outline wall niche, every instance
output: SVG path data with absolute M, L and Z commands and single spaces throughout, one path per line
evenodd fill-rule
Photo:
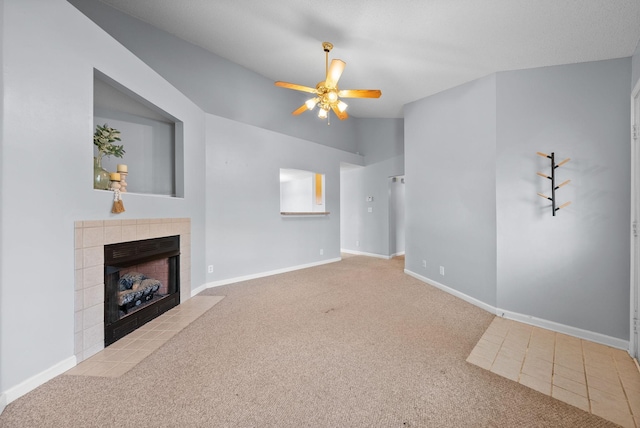
M 144 194 L 180 197 L 184 197 L 183 132 L 183 123 L 171 115 L 94 68 L 94 97 L 93 130 L 99 125 L 105 124 L 120 131 L 122 141 L 118 143 L 124 146 L 125 153 L 123 158 L 103 157 L 102 167 L 110 172 L 115 172 L 118 164 L 127 164 L 128 174 L 126 178 L 128 193 Z M 94 156 L 98 153 L 94 145 Z

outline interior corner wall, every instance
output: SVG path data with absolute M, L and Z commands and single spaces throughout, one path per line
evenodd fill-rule
M 492 75 L 431 96 L 405 106 L 405 137 L 406 255 L 405 262 L 406 270 L 491 305 L 496 304 L 496 78 Z M 445 275 L 440 274 L 441 265 Z
M 2 251 L 0 272 L 0 392 L 5 393 L 23 385 L 31 386 L 34 378 L 41 380 L 74 359 L 74 301 L 84 296 L 74 289 L 75 276 L 74 221 L 172 217 L 191 217 L 191 272 L 186 273 L 195 287 L 204 283 L 206 267 L 204 263 L 205 165 L 205 119 L 203 111 L 65 0 L 3 0 L 2 28 L 3 98 L 1 164 L 0 247 Z M 124 195 L 125 212 L 116 216 L 110 213 L 113 200 L 111 192 L 93 190 L 93 89 L 94 67 L 184 123 L 185 197 L 177 198 L 130 194 Z
M 214 284 L 229 280 L 340 259 L 340 163 L 363 164 L 361 156 L 213 115 L 207 115 L 207 195 L 206 199 L 207 219 L 207 263 L 214 266 L 214 273 L 208 274 L 207 281 Z M 300 169 L 325 174 L 325 206 L 330 215 L 294 216 L 280 215 L 280 168 Z
M 502 309 L 626 340 L 629 336 L 629 314 L 630 136 L 630 58 L 497 73 L 497 279 L 497 306 Z M 537 151 L 549 154 L 554 151 L 557 161 L 571 157 L 570 162 L 556 169 L 558 184 L 565 180 L 572 181 L 556 191 L 557 203 L 573 202 L 552 216 L 551 203 L 535 193 L 551 194 L 550 181 L 535 174 L 539 171 L 551 175 L 550 160 L 536 155 Z

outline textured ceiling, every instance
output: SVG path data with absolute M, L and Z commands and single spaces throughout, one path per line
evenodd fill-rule
M 402 118 L 402 105 L 494 72 L 632 56 L 640 36 L 640 0 L 304 0 L 184 0 L 101 0 L 107 4 L 256 72 L 274 81 L 281 80 L 311 86 L 324 79 L 325 62 L 321 41 L 331 41 L 335 46 L 329 57 L 342 59 L 347 65 L 339 83 L 340 89 L 382 89 L 381 99 L 349 100 L 349 113 L 357 117 Z

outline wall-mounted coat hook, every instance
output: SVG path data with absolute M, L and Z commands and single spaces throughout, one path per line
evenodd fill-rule
M 571 201 L 566 202 L 560 206 L 556 207 L 556 190 L 568 184 L 571 180 L 567 180 L 560 184 L 556 186 L 555 181 L 555 169 L 565 164 L 570 161 L 570 158 L 567 158 L 555 165 L 555 154 L 553 151 L 550 155 L 541 152 L 537 152 L 538 155 L 550 159 L 551 165 L 551 175 L 549 175 L 539 172 L 536 174 L 551 181 L 551 195 L 550 197 L 541 193 L 537 193 L 539 196 L 549 200 L 552 202 L 552 215 L 555 216 L 557 211 L 564 208 L 570 204 L 571 204 Z

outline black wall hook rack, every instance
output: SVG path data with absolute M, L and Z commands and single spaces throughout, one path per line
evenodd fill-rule
M 537 171 L 537 175 L 549 179 L 551 182 L 551 197 L 538 192 L 539 196 L 549 200 L 552 202 L 552 213 L 554 217 L 557 211 L 571 204 L 571 201 L 566 202 L 560 206 L 556 207 L 556 190 L 568 184 L 571 180 L 567 180 L 560 184 L 556 186 L 555 181 L 555 169 L 565 164 L 570 161 L 570 158 L 567 158 L 555 165 L 555 153 L 553 152 L 549 155 L 541 152 L 537 152 L 538 155 L 550 159 L 551 165 L 551 176 Z

